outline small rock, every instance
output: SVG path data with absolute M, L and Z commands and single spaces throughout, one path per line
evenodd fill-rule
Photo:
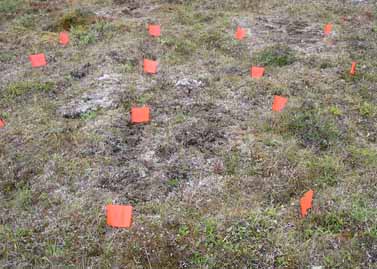
M 203 82 L 199 80 L 190 79 L 184 78 L 185 79 L 178 80 L 176 84 L 176 87 L 184 88 L 192 90 L 200 88 L 204 86 L 204 82 Z
M 104 74 L 104 75 L 98 78 L 97 80 L 100 81 L 117 81 L 115 82 L 120 81 L 113 75 Z

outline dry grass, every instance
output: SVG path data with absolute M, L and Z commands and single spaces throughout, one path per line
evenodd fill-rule
M 376 5 L 371 1 L 216 1 L 132 0 L 82 1 L 2 0 L 0 4 L 0 79 L 0 117 L 6 120 L 7 126 L 0 131 L 0 267 L 5 268 L 309 268 L 316 265 L 325 268 L 377 268 L 377 188 L 377 96 L 376 85 L 377 36 Z M 106 226 L 105 205 L 112 202 L 134 205 L 134 222 L 131 230 L 113 229 Z M 152 122 L 146 126 L 129 125 L 129 110 L 132 105 L 149 105 L 152 109 Z M 306 219 L 300 219 L 298 200 L 310 188 L 315 190 L 314 206 Z M 143 75 L 141 63 L 144 57 L 159 60 L 159 73 L 154 76 Z M 33 53 L 46 53 L 48 66 L 40 69 L 30 69 L 27 56 Z M 276 94 L 287 96 L 290 101 L 283 113 L 271 113 L 272 97 Z M 266 65 L 266 76 L 260 80 L 251 80 L 248 70 L 253 63 Z M 150 22 L 161 23 L 162 38 L 147 37 L 146 25 Z M 60 47 L 57 40 L 60 29 L 71 31 L 71 45 Z M 234 41 L 234 31 L 238 25 L 248 28 L 249 36 L 242 42 Z M 323 24 L 334 23 L 334 34 L 326 39 L 322 35 Z M 353 60 L 358 61 L 358 75 L 350 76 L 348 72 Z

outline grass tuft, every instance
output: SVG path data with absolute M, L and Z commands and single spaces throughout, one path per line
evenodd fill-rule
M 86 27 L 90 25 L 96 21 L 96 17 L 94 13 L 90 11 L 82 9 L 73 9 L 75 10 L 70 10 L 62 15 L 62 16 L 59 20 L 56 25 L 57 30 L 64 30 L 68 31 L 73 27 Z
M 321 113 L 318 109 L 306 109 L 304 108 L 297 111 L 290 112 L 287 119 L 285 130 L 294 135 L 298 138 L 301 144 L 306 147 L 312 147 L 317 148 L 321 150 L 327 150 L 333 145 L 338 143 L 342 140 L 342 136 L 335 123 L 334 120 Z
M 29 94 L 36 93 L 36 92 L 43 93 L 47 93 L 51 91 L 55 88 L 55 83 L 50 81 L 48 82 L 43 82 L 26 81 L 22 81 L 18 82 L 10 83 L 3 92 L 3 96 L 8 100 L 9 100 Z
M 266 66 L 275 66 L 280 67 L 284 66 L 289 65 L 295 62 L 296 60 L 295 52 L 287 46 L 283 45 L 276 45 L 274 46 L 265 48 L 265 49 L 255 55 L 255 60 L 257 65 Z

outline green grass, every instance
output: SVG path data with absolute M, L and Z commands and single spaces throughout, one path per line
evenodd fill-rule
M 7 51 L 3 51 L 1 52 L 0 53 L 0 62 L 7 63 L 11 62 L 16 56 L 14 53 L 14 52 Z
M 289 65 L 295 62 L 296 60 L 295 52 L 287 46 L 281 45 L 276 45 L 274 46 L 265 48 L 264 50 L 258 53 L 254 56 L 256 64 L 262 66 L 275 66 L 280 67 L 284 66 Z
M 179 179 L 173 178 L 175 179 L 171 179 L 167 181 L 167 183 L 169 187 L 174 188 L 178 187 L 179 183 Z
M 351 147 L 349 150 L 349 157 L 350 157 L 348 161 L 354 166 L 369 167 L 376 167 L 377 163 L 377 149 L 367 148 Z
M 95 13 L 85 9 L 70 9 L 61 16 L 58 21 L 56 27 L 59 30 L 63 30 L 63 29 L 67 31 L 71 30 L 71 28 L 76 27 L 85 27 L 95 22 Z
M 235 175 L 239 172 L 239 168 L 241 156 L 240 155 L 237 151 L 233 151 L 226 155 L 225 164 L 225 169 L 227 174 L 230 175 Z
M 92 120 L 96 118 L 97 116 L 97 111 L 91 111 L 87 112 L 83 114 L 80 115 L 80 118 L 85 121 Z
M 73 43 L 79 46 L 84 46 L 92 44 L 98 41 L 112 38 L 118 31 L 122 31 L 124 25 L 120 23 L 116 24 L 114 23 L 110 23 L 105 20 L 97 18 L 93 12 L 87 10 L 79 9 L 74 9 L 64 14 L 62 18 L 56 23 L 58 24 L 54 27 L 60 30 L 65 29 L 63 30 L 70 31 Z
M 31 190 L 26 187 L 23 188 L 18 190 L 18 192 L 17 192 L 14 200 L 15 204 L 15 206 L 19 208 L 28 209 L 31 205 L 32 198 L 32 194 Z
M 32 14 L 26 14 L 22 16 L 17 20 L 17 26 L 19 26 L 31 29 L 35 28 L 35 20 L 37 16 Z
M 55 88 L 55 83 L 51 81 L 45 82 L 25 81 L 22 81 L 18 82 L 10 83 L 5 89 L 2 94 L 6 99 L 10 100 L 26 95 L 30 95 L 34 93 L 47 93 L 51 91 Z
M 331 108 L 330 106 L 329 112 L 335 116 L 340 116 L 344 113 L 342 111 L 339 107 L 333 106 Z
M 182 63 L 185 61 L 189 60 L 195 53 L 197 49 L 197 45 L 194 42 L 187 38 L 179 39 L 181 38 L 163 37 L 162 36 L 161 41 L 160 41 L 162 45 L 167 47 L 168 50 L 172 50 L 173 52 L 169 57 L 171 62 L 176 63 Z
M 326 186 L 332 186 L 336 184 L 341 178 L 341 173 L 344 168 L 342 161 L 333 156 L 325 155 L 325 156 L 318 158 L 312 160 L 307 162 L 307 166 L 309 175 L 309 177 L 315 185 L 321 186 L 325 185 Z
M 80 26 L 74 26 L 72 27 L 70 32 L 72 37 L 73 42 L 79 46 L 84 46 L 92 44 L 96 42 L 97 41 L 97 37 L 93 31 L 90 31 L 88 27 L 83 26 L 79 25 Z
M 361 115 L 362 116 L 367 118 L 374 117 L 376 114 L 377 116 L 377 106 L 367 102 L 365 102 L 361 104 L 359 108 L 359 112 Z
M 16 11 L 23 6 L 23 5 L 25 1 L 23 0 L 2 0 L 0 3 L 0 13 L 6 13 L 4 14 L 12 13 Z
M 308 147 L 314 147 L 323 150 L 329 149 L 333 145 L 341 142 L 342 140 L 341 134 L 333 120 L 322 113 L 318 110 L 314 109 L 305 109 L 290 113 L 287 120 L 286 130 L 296 136 L 302 145 Z

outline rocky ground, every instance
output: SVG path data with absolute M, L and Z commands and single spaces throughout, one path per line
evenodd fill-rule
M 377 268 L 377 139 L 377 6 L 374 1 L 360 0 L 307 1 L 277 0 L 258 1 L 198 0 L 69 0 L 0 0 L 0 117 L 7 123 L 0 133 L 0 265 L 4 268 L 313 268 Z M 110 203 L 131 205 L 135 208 L 132 229 L 114 229 L 106 225 L 105 205 Z M 130 124 L 130 107 L 147 104 L 151 109 L 151 123 L 142 125 Z M 307 218 L 300 218 L 299 199 L 309 188 L 314 190 L 313 207 Z M 289 97 L 288 105 L 282 113 L 271 112 L 273 95 Z M 48 66 L 31 69 L 28 55 L 45 52 Z M 143 58 L 157 59 L 159 66 L 157 75 L 143 74 Z M 253 64 L 266 66 L 265 78 L 257 80 L 250 78 L 249 69 Z M 162 25 L 162 37 L 149 37 L 146 29 L 149 22 Z M 64 30 L 69 31 L 71 42 L 65 47 L 58 44 L 58 34 Z M 247 29 L 247 37 L 240 42 L 233 37 L 237 25 Z M 331 36 L 324 36 L 323 28 L 328 23 L 334 24 Z M 352 60 L 358 62 L 356 76 L 349 75 Z

